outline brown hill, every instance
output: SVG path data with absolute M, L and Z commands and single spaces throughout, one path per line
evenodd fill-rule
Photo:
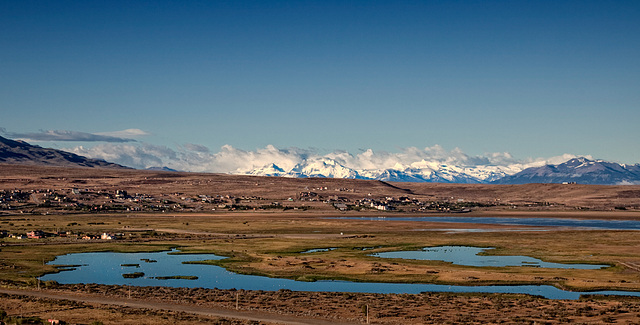
M 107 191 L 125 190 L 131 193 L 143 193 L 160 196 L 165 195 L 184 196 L 211 195 L 243 197 L 257 196 L 265 200 L 286 201 L 290 198 L 297 198 L 302 193 L 313 192 L 323 197 L 343 197 L 351 201 L 366 198 L 378 199 L 388 197 L 407 197 L 424 201 L 473 202 L 492 205 L 498 209 L 526 208 L 547 210 L 584 208 L 602 210 L 609 210 L 622 207 L 635 210 L 640 209 L 640 186 L 625 186 L 562 184 L 489 185 L 483 184 L 405 183 L 399 183 L 365 180 L 314 178 L 301 179 L 295 178 L 226 175 L 220 174 L 151 171 L 116 169 L 102 169 L 51 167 L 0 164 L 0 190 L 65 189 L 78 188 Z
M 50 166 L 79 167 L 104 168 L 112 168 L 123 169 L 127 167 L 112 163 L 107 162 L 103 160 L 91 159 L 71 153 L 60 150 L 49 148 L 44 148 L 27 143 L 23 141 L 14 141 L 0 136 L 0 163 L 11 164 Z

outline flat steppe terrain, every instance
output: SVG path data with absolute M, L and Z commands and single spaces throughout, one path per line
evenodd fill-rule
M 578 218 L 640 220 L 640 186 L 598 186 L 571 184 L 488 185 L 404 183 L 335 179 L 300 179 L 126 170 L 82 169 L 0 165 L 0 189 L 4 195 L 0 211 L 0 229 L 8 234 L 20 234 L 39 229 L 51 236 L 38 239 L 0 238 L 0 280 L 5 289 L 23 290 L 24 295 L 3 292 L 0 307 L 11 315 L 52 316 L 75 323 L 89 323 L 95 319 L 106 323 L 163 323 L 216 322 L 229 324 L 278 323 L 367 322 L 362 309 L 370 305 L 370 323 L 404 324 L 411 323 L 595 323 L 608 322 L 637 323 L 640 316 L 640 298 L 587 297 L 578 301 L 561 301 L 518 295 L 448 294 L 395 295 L 289 292 L 270 292 L 193 289 L 172 290 L 93 285 L 66 285 L 43 283 L 38 291 L 36 277 L 58 269 L 43 264 L 61 254 L 95 251 L 157 251 L 177 247 L 186 252 L 212 252 L 229 258 L 211 263 L 235 272 L 310 281 L 325 279 L 382 282 L 421 282 L 457 285 L 522 284 L 547 284 L 566 289 L 585 291 L 605 289 L 640 291 L 640 238 L 637 231 L 573 229 L 451 223 L 396 221 L 394 216 L 450 216 L 462 218 L 473 216 Z M 442 262 L 373 258 L 371 252 L 415 249 L 444 245 L 464 245 L 496 248 L 488 254 L 533 256 L 549 262 L 607 264 L 612 266 L 601 270 L 578 270 L 519 267 L 486 268 L 455 265 Z M 249 317 L 184 310 L 197 307 L 232 311 L 253 312 Z M 119 240 L 82 240 L 81 236 L 105 233 L 122 233 Z M 343 216 L 385 217 L 384 221 L 329 219 Z M 300 254 L 307 249 L 336 247 L 328 252 Z M 88 295 L 85 303 L 69 300 L 73 294 Z M 393 206 L 393 211 L 378 211 L 371 203 Z M 128 303 L 122 299 L 133 299 L 130 307 L 115 309 L 111 306 Z M 292 319 L 274 319 L 275 315 L 291 315 Z M 33 296 L 33 292 L 45 292 L 50 296 Z M 163 302 L 183 306 L 170 309 Z M 101 303 L 93 296 L 108 297 Z
M 542 209 L 577 209 L 612 210 L 616 207 L 640 211 L 640 186 L 623 185 L 617 186 L 566 184 L 491 185 L 481 184 L 407 183 L 402 183 L 362 180 L 314 178 L 305 179 L 274 177 L 265 177 L 199 173 L 189 173 L 83 168 L 67 168 L 45 167 L 0 164 L 0 190 L 84 189 L 108 191 L 125 190 L 131 194 L 137 192 L 160 197 L 177 193 L 181 196 L 207 195 L 211 196 L 256 197 L 265 200 L 285 201 L 290 198 L 298 199 L 302 193 L 312 192 L 326 199 L 332 196 L 343 197 L 351 201 L 364 198 L 407 197 L 423 201 L 473 202 L 488 205 L 496 205 L 496 208 L 525 208 L 529 205 Z

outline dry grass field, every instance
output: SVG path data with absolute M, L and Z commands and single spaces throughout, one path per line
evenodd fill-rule
M 235 272 L 310 281 L 321 279 L 342 279 L 379 282 L 417 282 L 468 285 L 549 284 L 560 288 L 582 291 L 605 289 L 640 291 L 640 238 L 636 231 L 563 229 L 518 226 L 423 222 L 392 220 L 396 216 L 457 216 L 540 217 L 625 220 L 640 220 L 640 186 L 602 186 L 549 184 L 503 185 L 425 184 L 333 179 L 299 179 L 125 170 L 80 169 L 0 165 L 0 191 L 29 191 L 30 196 L 20 201 L 8 199 L 0 212 L 0 230 L 15 234 L 38 230 L 53 234 L 64 231 L 65 235 L 34 239 L 0 238 L 0 278 L 7 286 L 33 288 L 35 277 L 57 269 L 43 264 L 62 254 L 93 251 L 154 251 L 177 247 L 186 252 L 212 252 L 230 258 L 211 262 Z M 364 322 L 360 308 L 368 303 L 374 312 L 373 323 L 521 323 L 544 322 L 559 323 L 638 322 L 640 299 L 609 297 L 576 301 L 557 301 L 517 295 L 456 295 L 452 294 L 390 295 L 245 292 L 251 297 L 252 309 L 278 314 L 289 313 L 300 318 Z M 532 256 L 548 262 L 606 264 L 612 266 L 601 270 L 555 269 L 520 267 L 470 267 L 435 261 L 384 259 L 369 256 L 373 252 L 416 249 L 444 245 L 462 245 L 497 248 L 488 254 Z M 197 305 L 208 304 L 231 308 L 224 292 L 188 292 L 180 303 Z M 393 196 L 397 208 L 393 211 L 379 211 L 368 207 L 341 211 L 333 202 L 352 204 L 359 200 L 381 201 Z M 185 321 L 214 322 L 220 319 L 151 312 L 147 323 L 163 323 L 162 318 L 182 322 L 181 317 L 196 317 Z M 61 303 L 55 301 L 11 296 L 12 301 L 19 301 L 36 312 Z M 137 298 L 170 302 L 177 299 L 168 293 L 159 295 L 140 289 Z M 82 240 L 81 235 L 105 233 L 122 233 L 120 240 Z M 325 307 L 305 316 L 304 308 L 310 300 L 322 301 Z M 106 324 L 108 307 L 82 305 L 76 309 L 94 308 Z M 327 218 L 343 216 L 387 217 L 383 221 L 359 219 L 353 220 Z M 70 292 L 86 290 L 75 286 L 56 286 L 47 290 Z M 431 209 L 436 206 L 454 209 L 468 205 L 467 213 L 446 213 L 454 210 Z M 81 319 L 69 310 L 69 321 L 88 324 L 92 319 Z M 332 251 L 304 254 L 299 252 L 316 248 L 336 248 Z M 119 314 L 112 319 L 138 319 L 133 313 Z M 1 307 L 14 315 L 18 312 L 5 303 Z M 74 188 L 91 194 L 71 195 Z M 115 191 L 127 191 L 128 197 L 118 197 Z M 206 294 L 216 298 L 210 301 L 199 301 Z M 123 206 L 120 210 L 108 210 L 109 205 Z M 143 206 L 138 198 L 151 202 Z M 101 210 L 85 209 L 103 205 Z M 309 199 L 308 192 L 317 194 Z M 398 201 L 403 196 L 408 203 Z
M 497 204 L 496 209 L 526 209 L 530 204 L 532 209 L 541 210 L 564 210 L 569 209 L 612 210 L 617 207 L 640 211 L 640 186 L 613 186 L 566 184 L 490 185 L 478 184 L 406 183 L 388 183 L 379 181 L 317 178 L 301 179 L 213 174 L 79 168 L 40 167 L 0 164 L 0 190 L 20 189 L 24 190 L 85 188 L 105 191 L 126 190 L 131 193 L 139 192 L 159 197 L 177 193 L 182 196 L 199 195 L 215 195 L 241 197 L 258 197 L 265 200 L 285 201 L 289 198 L 298 198 L 301 192 L 313 191 L 323 197 L 340 196 L 353 201 L 365 197 L 381 198 L 406 196 L 424 201 L 435 201 L 460 200 L 485 204 Z M 300 205 L 313 204 L 308 202 L 304 203 L 296 202 Z

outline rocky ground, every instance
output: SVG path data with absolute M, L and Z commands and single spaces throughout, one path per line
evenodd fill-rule
M 89 323 L 93 320 L 99 320 L 106 324 L 139 324 L 186 323 L 252 324 L 279 322 L 277 316 L 296 316 L 301 324 L 318 324 L 323 321 L 334 323 L 367 323 L 367 308 L 370 324 L 496 324 L 500 323 L 517 324 L 559 324 L 563 323 L 586 324 L 616 323 L 621 324 L 640 324 L 640 298 L 588 296 L 579 300 L 552 300 L 524 295 L 465 294 L 428 293 L 422 294 L 374 294 L 352 293 L 302 292 L 282 290 L 276 292 L 193 288 L 139 287 L 94 285 L 59 285 L 45 291 L 62 294 L 88 294 L 92 297 L 103 297 L 105 304 L 91 304 L 46 298 L 20 298 L 15 295 L 3 295 L 0 306 L 11 315 L 19 314 L 44 318 L 54 316 L 73 323 Z M 233 311 L 237 310 L 261 320 L 246 320 L 205 316 L 164 309 L 165 305 L 155 308 L 154 304 L 162 305 L 168 303 L 178 306 L 192 306 Z M 145 302 L 149 308 L 115 308 L 109 304 L 110 299 L 128 299 Z

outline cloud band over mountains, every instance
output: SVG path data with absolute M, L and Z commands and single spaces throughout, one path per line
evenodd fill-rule
M 568 154 L 551 158 L 525 159 L 515 159 L 508 153 L 491 153 L 480 156 L 471 156 L 456 148 L 449 151 L 438 145 L 421 149 L 414 147 L 405 148 L 395 153 L 382 151 L 376 152 L 370 149 L 354 154 L 344 151 L 336 151 L 326 154 L 320 154 L 314 150 L 295 148 L 280 149 L 271 145 L 251 151 L 244 150 L 225 145 L 217 152 L 213 152 L 205 146 L 196 144 L 184 144 L 176 149 L 144 143 L 106 143 L 87 148 L 81 146 L 65 149 L 76 154 L 105 160 L 140 169 L 164 166 L 183 171 L 245 174 L 257 169 L 274 164 L 285 172 L 302 165 L 320 161 L 329 161 L 354 170 L 401 170 L 409 168 L 418 168 L 426 164 L 438 164 L 473 168 L 481 166 L 495 166 L 506 172 L 517 172 L 529 167 L 535 167 L 547 164 L 557 164 L 577 156 Z
M 119 131 L 99 133 L 91 133 L 66 130 L 42 130 L 39 132 L 33 132 L 23 133 L 9 132 L 4 128 L 0 128 L 0 134 L 13 139 L 20 139 L 28 141 L 64 141 L 87 142 L 109 142 L 118 143 L 135 142 L 138 140 L 131 138 L 137 136 L 148 135 L 147 132 L 137 129 L 130 129 Z
M 179 171 L 299 177 L 337 177 L 417 181 L 486 182 L 517 173 L 529 167 L 537 167 L 549 164 L 559 164 L 577 156 L 569 154 L 550 158 L 524 159 L 516 159 L 506 152 L 492 153 L 474 156 L 465 153 L 460 149 L 446 150 L 438 145 L 422 148 L 412 147 L 402 148 L 397 152 L 375 151 L 367 149 L 355 154 L 340 150 L 321 154 L 317 150 L 292 147 L 283 149 L 271 145 L 254 150 L 243 150 L 227 145 L 222 146 L 218 152 L 213 152 L 205 145 L 188 143 L 172 148 L 139 141 L 133 138 L 150 135 L 141 129 L 129 129 L 118 131 L 92 133 L 64 130 L 51 130 L 28 133 L 8 132 L 5 128 L 0 128 L 0 133 L 10 138 L 32 141 L 54 141 L 107 142 L 91 146 L 77 146 L 63 150 L 91 158 L 100 159 L 138 169 L 146 169 L 152 167 L 167 167 Z

